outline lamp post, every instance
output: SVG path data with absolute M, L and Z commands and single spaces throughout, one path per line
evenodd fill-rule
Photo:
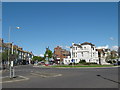
M 10 40 L 10 33 L 12 29 L 10 25 L 9 27 L 8 40 L 9 44 L 8 49 L 8 62 L 10 73 L 10 78 L 15 77 L 15 74 L 13 65 L 13 61 L 10 60 L 10 43 L 11 45 Z M 12 56 L 13 54 L 13 44 L 12 46 Z M 12 74 L 12 66 L 13 68 L 13 77 Z M 16 29 L 20 29 L 20 27 L 16 27 Z

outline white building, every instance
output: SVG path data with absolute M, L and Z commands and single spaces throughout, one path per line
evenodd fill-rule
M 93 63 L 98 63 L 99 65 L 98 51 L 96 49 L 95 45 L 91 43 L 86 42 L 81 44 L 76 44 L 72 43 L 72 47 L 71 45 L 70 50 L 71 56 L 67 58 L 64 58 L 63 62 L 64 60 L 64 64 L 68 64 L 73 62 L 77 63 L 79 63 L 80 60 L 85 60 L 86 62 Z M 73 61 L 72 60 L 73 58 Z
M 97 49 L 99 48 L 96 49 L 98 52 L 99 63 L 103 65 L 104 64 L 111 64 L 106 62 L 106 57 L 111 54 L 111 53 L 110 49 L 104 48 L 99 49 L 101 48 Z

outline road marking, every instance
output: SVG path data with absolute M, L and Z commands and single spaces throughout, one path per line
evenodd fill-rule
M 2 78 L 5 78 L 10 76 L 6 76 L 1 78 L 0 77 L 1 80 L 0 81 L 2 80 L 2 82 L 1 81 L 0 83 L 4 83 L 14 82 L 26 80 L 29 80 L 29 78 L 22 76 L 18 76 L 24 79 L 18 80 L 7 81 L 3 81 Z
M 35 75 L 43 77 L 55 77 L 62 76 L 62 74 L 52 75 L 54 76 L 50 75 L 49 76 L 37 74 L 33 73 L 30 74 Z
M 61 75 L 63 74 L 59 74 L 57 75 L 52 76 L 54 77 L 63 76 Z

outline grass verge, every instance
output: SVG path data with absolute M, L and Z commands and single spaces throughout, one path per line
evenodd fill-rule
M 71 66 L 67 65 L 58 65 L 56 66 L 50 66 L 53 67 L 111 67 L 115 65 L 78 65 L 80 66 L 76 65 Z

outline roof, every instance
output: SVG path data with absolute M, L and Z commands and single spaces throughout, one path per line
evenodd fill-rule
M 18 48 L 18 46 L 16 45 L 14 45 L 13 48 Z
M 82 46 L 78 44 L 74 44 L 74 46 L 78 46 L 76 47 L 82 48 Z M 73 46 L 69 47 L 72 48 Z
M 96 46 L 94 44 L 87 42 L 85 42 L 80 45 L 87 45 Z
M 59 46 L 58 46 L 53 49 L 63 49 Z
M 95 49 L 99 52 L 104 52 L 104 50 L 102 49 Z
M 115 51 L 111 51 L 111 53 L 112 53 L 114 54 L 119 52 Z

